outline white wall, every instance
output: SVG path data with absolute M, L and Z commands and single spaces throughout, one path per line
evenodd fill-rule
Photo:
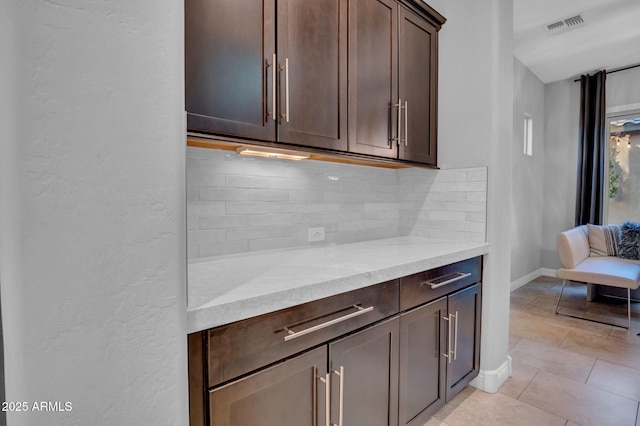
M 556 242 L 557 234 L 574 226 L 577 168 L 578 137 L 580 98 L 580 83 L 569 79 L 545 85 L 545 117 L 546 124 L 545 139 L 544 192 L 545 207 L 544 212 L 542 262 L 543 268 L 556 269 L 560 266 Z M 607 113 L 640 108 L 640 67 L 606 75 Z
M 523 278 L 526 283 L 529 277 L 541 268 L 543 217 L 543 207 L 544 203 L 543 192 L 544 187 L 543 183 L 545 151 L 544 146 L 545 117 L 544 113 L 545 85 L 523 64 L 514 56 L 514 102 L 512 178 L 511 227 L 511 283 L 515 282 Z M 524 117 L 527 113 L 533 121 L 533 156 L 524 154 Z
M 182 2 L 163 0 L 130 1 L 116 0 L 105 2 L 48 2 L 2 1 L 0 8 L 1 62 L 0 89 L 14 88 L 16 97 L 2 98 L 0 160 L 0 276 L 4 333 L 7 401 L 71 402 L 72 411 L 9 413 L 9 425 L 111 424 L 116 425 L 182 425 L 187 423 L 186 347 L 184 136 L 182 44 L 183 24 Z M 15 75 L 5 74 L 5 67 L 16 69 Z
M 632 109 L 640 109 L 640 67 L 634 68 L 613 73 L 607 75 L 606 93 L 607 101 L 607 112 L 617 112 Z
M 439 93 L 439 164 L 442 168 L 488 166 L 488 183 L 487 240 L 490 244 L 490 253 L 485 260 L 483 296 L 481 375 L 475 384 L 488 391 L 494 391 L 508 376 L 508 348 L 510 269 L 510 237 L 511 171 L 513 124 L 513 0 L 463 1 L 429 0 L 429 4 L 448 19 L 440 32 Z

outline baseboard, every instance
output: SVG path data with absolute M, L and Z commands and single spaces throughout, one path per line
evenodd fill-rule
M 541 276 L 545 276 L 556 277 L 556 270 L 547 268 L 539 268 L 539 269 L 528 274 L 510 283 L 510 291 L 514 291 L 528 283 L 533 280 Z
M 512 359 L 509 355 L 507 359 L 498 369 L 489 371 L 485 370 L 480 370 L 479 375 L 469 384 L 485 392 L 492 393 L 496 393 L 500 387 L 512 374 Z
M 556 274 L 557 270 L 555 269 L 546 268 L 542 268 L 538 271 L 540 271 L 542 276 L 555 277 L 556 277 Z
M 541 273 L 541 269 L 532 272 L 510 283 L 510 291 L 513 291 L 523 286 L 529 282 L 542 275 Z

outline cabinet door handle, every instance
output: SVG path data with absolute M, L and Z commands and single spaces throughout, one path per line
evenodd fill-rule
M 453 357 L 454 361 L 455 361 L 457 357 L 457 353 L 458 333 L 458 311 L 455 312 L 454 335 L 455 335 L 454 342 Z
M 330 373 L 326 373 L 325 377 L 317 376 L 318 380 L 325 385 L 325 426 L 330 426 Z
M 443 286 L 456 282 L 472 275 L 470 273 L 454 272 L 449 274 L 448 274 L 426 281 L 422 282 L 421 285 L 429 285 L 432 289 L 436 289 Z
M 288 58 L 285 58 L 285 63 L 284 67 L 280 67 L 280 71 L 284 71 L 285 75 L 285 113 L 280 115 L 282 119 L 283 117 L 288 124 L 290 120 L 290 110 L 289 87 L 289 71 Z
M 277 57 L 275 53 L 273 53 L 272 58 L 272 110 L 271 114 L 274 121 L 277 119 L 276 116 L 276 110 L 277 106 L 276 101 L 276 83 L 277 85 L 276 76 L 276 71 Z
M 289 334 L 284 337 L 284 341 L 288 341 L 296 338 L 322 329 L 330 326 L 344 321 L 367 313 L 374 309 L 373 305 L 367 308 L 363 308 L 354 304 L 353 307 L 357 311 L 340 317 L 317 325 L 297 332 L 293 331 L 286 327 L 283 329 Z
M 339 371 L 335 370 L 332 370 L 332 373 L 337 375 L 339 378 L 339 399 L 338 420 L 338 424 L 331 424 L 331 426 L 343 426 L 343 419 L 344 397 L 344 367 L 340 365 Z
M 405 146 L 409 145 L 408 144 L 408 103 L 405 99 L 404 107 L 405 111 L 404 130 L 404 134 L 405 138 L 404 139 Z
M 398 109 L 397 118 L 397 137 L 391 137 L 392 141 L 395 141 L 398 145 L 402 142 L 401 136 L 402 126 L 401 115 L 402 105 L 402 101 L 403 100 L 399 99 L 397 104 L 392 105 Z
M 447 315 L 449 316 L 444 316 L 443 315 L 442 320 L 447 321 L 448 325 L 447 334 L 447 353 L 442 355 L 448 359 L 448 364 L 451 364 L 451 346 L 452 338 L 451 333 L 452 329 L 451 322 L 451 315 Z

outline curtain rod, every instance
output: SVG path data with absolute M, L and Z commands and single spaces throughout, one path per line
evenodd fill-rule
M 635 64 L 637 65 L 633 65 L 612 70 L 613 71 L 606 71 L 606 74 L 610 74 L 626 70 L 635 68 L 640 67 L 640 64 Z M 576 82 L 580 82 L 580 78 L 578 78 L 572 81 Z

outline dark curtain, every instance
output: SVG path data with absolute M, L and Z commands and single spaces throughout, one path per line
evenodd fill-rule
M 596 224 L 602 224 L 603 216 L 603 202 L 606 171 L 605 166 L 605 151 L 607 144 L 605 86 L 606 74 L 604 70 L 591 76 L 583 74 L 580 78 L 581 86 L 580 119 L 578 158 L 578 169 L 576 203 L 575 224 L 577 226 L 589 223 Z

